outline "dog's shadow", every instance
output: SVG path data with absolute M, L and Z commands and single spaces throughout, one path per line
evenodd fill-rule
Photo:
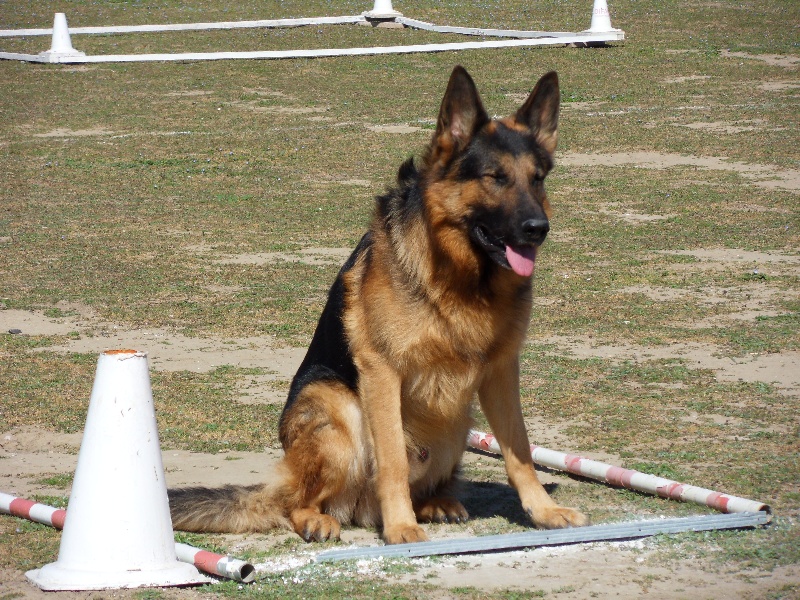
M 456 495 L 470 515 L 470 519 L 486 519 L 496 517 L 501 517 L 513 524 L 530 527 L 531 523 L 530 519 L 522 507 L 517 492 L 508 484 L 493 482 L 476 482 L 466 479 L 461 481 Z M 545 484 L 545 488 L 551 495 L 558 484 Z

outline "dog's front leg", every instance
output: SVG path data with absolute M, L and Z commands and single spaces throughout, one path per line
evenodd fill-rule
M 482 409 L 502 450 L 509 481 L 519 494 L 523 507 L 535 525 L 545 528 L 558 528 L 585 525 L 588 518 L 573 509 L 558 506 L 548 494 L 539 481 L 535 471 L 520 404 L 519 385 L 519 362 L 517 356 L 491 365 L 487 372 L 479 390 L 479 398 Z
M 377 491 L 383 526 L 383 538 L 386 543 L 391 544 L 425 541 L 428 537 L 417 523 L 411 500 L 409 480 L 410 470 L 402 421 L 401 404 L 401 383 L 399 375 L 376 354 L 359 364 L 359 392 L 370 427 L 377 466 Z

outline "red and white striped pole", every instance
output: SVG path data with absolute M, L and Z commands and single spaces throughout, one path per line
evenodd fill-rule
M 203 572 L 246 583 L 251 583 L 255 578 L 255 569 L 253 565 L 244 561 L 197 548 L 183 543 L 175 543 L 176 556 L 179 561 L 193 565 Z M 7 514 L 57 528 L 63 529 L 66 513 L 66 509 L 60 509 L 0 492 L 0 514 Z
M 31 501 L 0 492 L 0 513 L 9 514 L 18 517 L 54 527 L 59 529 L 63 529 L 66 513 L 66 509 L 60 509 Z
M 597 461 L 548 449 L 531 444 L 532 457 L 535 463 L 545 467 L 604 482 L 617 487 L 622 487 L 665 498 L 707 506 L 724 513 L 754 512 L 763 511 L 771 514 L 771 508 L 767 504 L 714 491 L 625 468 L 618 467 Z M 468 437 L 468 445 L 473 448 L 500 454 L 502 450 L 493 435 L 473 430 Z
M 245 583 L 252 583 L 255 578 L 255 570 L 254 566 L 244 561 L 197 548 L 183 543 L 176 543 L 175 547 L 178 560 L 192 564 L 201 571 Z

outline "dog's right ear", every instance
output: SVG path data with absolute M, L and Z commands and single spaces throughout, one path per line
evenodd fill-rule
M 441 106 L 431 149 L 434 162 L 447 162 L 451 157 L 465 148 L 469 143 L 476 132 L 484 125 L 491 120 L 483 106 L 476 87 L 471 77 L 462 66 L 456 66 L 451 75 Z

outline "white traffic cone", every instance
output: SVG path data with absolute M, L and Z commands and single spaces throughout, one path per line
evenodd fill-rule
M 594 0 L 593 10 L 590 28 L 581 33 L 597 33 L 618 32 L 622 30 L 613 28 L 611 24 L 610 15 L 606 0 Z
M 194 566 L 177 560 L 146 354 L 132 350 L 105 351 L 99 358 L 57 561 L 25 574 L 33 583 L 45 590 L 85 590 L 188 585 L 209 582 Z
M 366 18 L 379 19 L 392 19 L 403 15 L 399 12 L 394 10 L 391 0 L 375 0 L 373 10 L 363 14 Z
M 69 62 L 63 59 L 78 57 L 84 57 L 85 53 L 75 50 L 72 45 L 65 13 L 56 13 L 54 19 L 52 41 L 50 51 L 41 52 L 39 56 L 48 60 L 48 62 Z

